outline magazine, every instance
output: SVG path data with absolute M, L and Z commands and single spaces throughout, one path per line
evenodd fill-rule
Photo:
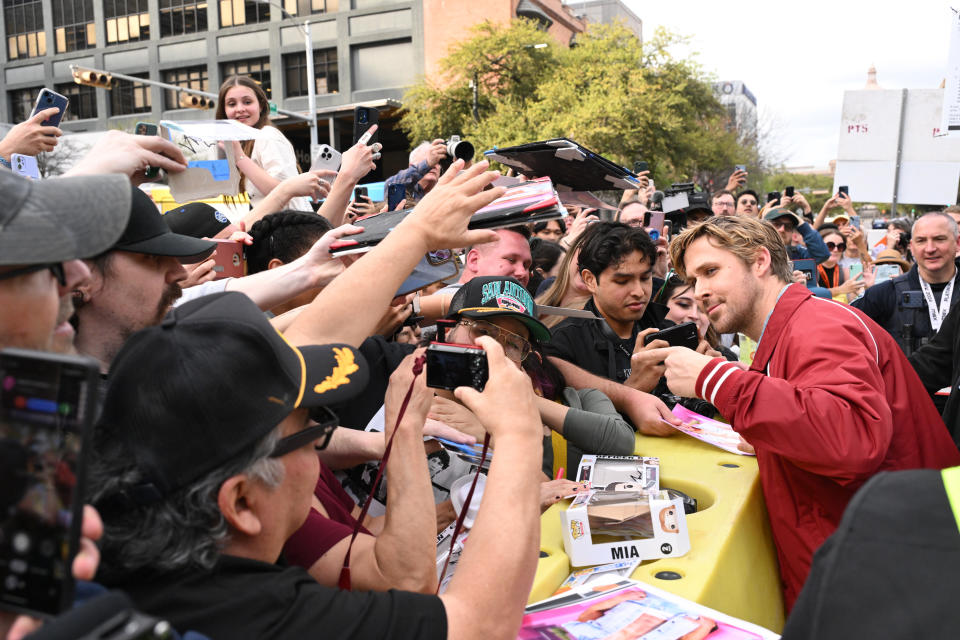
M 780 636 L 759 626 L 724 614 L 641 582 L 621 579 L 604 590 L 599 587 L 577 587 L 566 593 L 529 606 L 518 635 L 518 640 L 588 640 L 604 638 L 615 638 L 653 640 L 679 640 L 686 637 L 713 640 L 773 640 Z
M 666 424 L 693 437 L 730 453 L 747 456 L 756 455 L 738 449 L 738 445 L 743 441 L 742 437 L 728 424 L 712 419 L 687 409 L 678 403 L 672 409 L 673 414 L 683 422 L 679 427 L 663 419 Z

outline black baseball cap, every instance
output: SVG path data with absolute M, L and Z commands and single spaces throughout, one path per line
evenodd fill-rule
M 130 217 L 126 228 L 120 238 L 111 249 L 160 256 L 168 256 L 177 258 L 183 263 L 193 263 L 198 262 L 210 255 L 217 246 L 215 242 L 202 240 L 173 232 L 164 220 L 158 209 L 149 196 L 137 187 L 132 187 L 132 192 Z
M 211 205 L 201 202 L 192 202 L 171 210 L 163 215 L 163 219 L 174 233 L 189 236 L 195 238 L 213 238 L 221 231 L 230 225 L 230 220 L 221 212 Z
M 93 257 L 107 250 L 117 241 L 127 224 L 131 208 L 131 186 L 128 178 L 120 175 L 66 177 L 35 181 L 19 176 L 8 170 L 0 169 L 0 244 L 0 265 L 30 265 Z
M 530 294 L 522 284 L 514 278 L 501 276 L 479 276 L 462 285 L 452 298 L 448 319 L 463 316 L 474 318 L 483 318 L 501 316 L 515 317 L 529 329 L 532 337 L 541 342 L 549 341 L 551 336 L 549 329 L 539 321 L 535 302 Z
M 153 502 L 195 481 L 253 447 L 297 408 L 323 407 L 351 399 L 363 390 L 368 380 L 368 368 L 362 355 L 350 345 L 335 344 L 295 347 L 273 328 L 260 309 L 246 296 L 235 291 L 204 296 L 173 309 L 159 325 L 132 334 L 112 364 L 108 389 L 97 430 L 122 440 L 146 479 L 139 503 Z
M 764 220 L 771 222 L 779 218 L 788 218 L 793 222 L 795 226 L 799 226 L 804 221 L 796 213 L 786 208 L 778 207 L 771 210 L 764 215 Z

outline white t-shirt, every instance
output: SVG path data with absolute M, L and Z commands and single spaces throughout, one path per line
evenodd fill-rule
M 281 181 L 299 174 L 295 153 L 292 145 L 280 130 L 272 126 L 267 125 L 262 128 L 260 137 L 256 139 L 250 158 L 268 173 L 272 177 Z M 309 212 L 314 212 L 308 197 L 298 197 L 290 200 L 285 208 Z M 246 181 L 246 189 L 249 195 L 252 206 L 256 206 L 265 196 L 248 177 Z

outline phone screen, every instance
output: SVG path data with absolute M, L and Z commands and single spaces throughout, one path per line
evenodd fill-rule
M 874 283 L 875 285 L 886 281 L 901 275 L 901 269 L 899 265 L 893 264 L 882 264 L 876 266 Z
M 3 382 L 0 403 L 0 577 L 0 608 L 55 614 L 72 604 L 71 562 L 77 548 L 82 508 L 84 470 L 82 445 L 95 410 L 97 367 L 91 359 L 11 349 L 0 352 L 0 376 Z

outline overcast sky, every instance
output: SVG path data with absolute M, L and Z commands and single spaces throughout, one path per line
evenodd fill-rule
M 700 53 L 697 60 L 720 80 L 742 80 L 756 97 L 760 116 L 773 115 L 781 124 L 781 136 L 788 166 L 813 165 L 822 169 L 835 157 L 844 90 L 862 88 L 871 63 L 877 67 L 879 85 L 888 89 L 937 87 L 944 76 L 949 44 L 950 4 L 929 0 L 914 0 L 898 3 L 868 3 L 843 0 L 794 2 L 751 0 L 732 2 L 677 0 L 654 2 L 623 0 L 643 21 L 644 38 L 651 38 L 657 25 L 692 37 L 691 49 Z

